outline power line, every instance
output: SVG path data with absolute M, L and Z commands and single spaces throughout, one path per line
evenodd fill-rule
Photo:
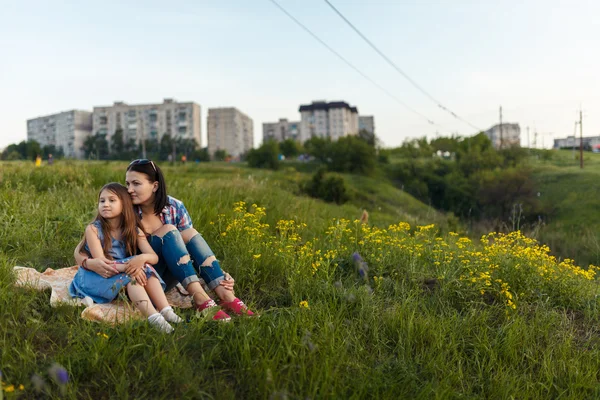
M 409 106 L 376 82 L 351 63 L 344 57 L 327 44 L 308 28 L 304 25 L 279 4 L 274 0 L 269 0 L 298 25 L 308 33 L 315 39 L 350 67 L 390 97 L 407 109 L 417 115 L 425 119 L 429 124 L 444 128 L 436 123 L 428 117 Z
M 441 102 L 436 99 L 418 84 L 382 52 L 343 15 L 330 1 L 324 0 L 343 20 L 385 60 L 398 72 L 423 94 L 435 103 L 438 107 L 452 115 L 455 118 L 467 124 L 478 131 L 482 131 L 482 130 L 468 121 L 461 117 L 451 110 L 443 105 Z

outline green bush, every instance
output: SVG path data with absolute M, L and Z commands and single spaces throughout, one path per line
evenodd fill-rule
M 279 147 L 277 142 L 269 140 L 271 141 L 264 142 L 262 146 L 257 149 L 251 149 L 248 153 L 247 157 L 247 161 L 249 166 L 255 168 L 264 168 L 268 169 L 277 170 L 280 168 L 279 153 Z
M 321 168 L 315 173 L 310 181 L 304 184 L 303 191 L 312 197 L 321 199 L 327 202 L 334 202 L 337 204 L 342 204 L 349 200 L 349 196 L 344 179 L 341 176 L 332 174 L 326 174 L 324 168 Z

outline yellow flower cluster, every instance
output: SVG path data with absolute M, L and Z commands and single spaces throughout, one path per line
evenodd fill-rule
M 517 231 L 508 234 L 492 233 L 484 235 L 478 243 L 453 231 L 444 237 L 437 236 L 439 231 L 434 224 L 412 227 L 406 221 L 391 225 L 386 229 L 344 219 L 332 219 L 323 235 L 306 241 L 302 236 L 308 225 L 294 220 L 278 220 L 273 229 L 263 221 L 266 215 L 265 208 L 253 204 L 249 207 L 241 201 L 234 204 L 233 215 L 228 218 L 223 214 L 218 215 L 218 232 L 223 240 L 248 254 L 248 259 L 257 265 L 279 259 L 278 265 L 285 265 L 285 273 L 289 282 L 315 277 L 331 279 L 341 259 L 349 259 L 352 252 L 357 251 L 367 263 L 376 288 L 385 277 L 406 276 L 442 279 L 470 295 L 460 297 L 469 300 L 481 295 L 484 301 L 503 304 L 508 311 L 515 310 L 521 301 L 550 300 L 557 304 L 568 306 L 593 298 L 598 289 L 595 279 L 599 268 L 591 265 L 586 270 L 568 259 L 561 261 L 550 255 L 550 249 Z

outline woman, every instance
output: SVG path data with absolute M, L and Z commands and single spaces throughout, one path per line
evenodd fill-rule
M 149 242 L 159 257 L 159 261 L 154 267 L 169 288 L 180 282 L 192 296 L 197 309 L 207 313 L 214 312 L 213 320 L 230 320 L 229 316 L 224 310 L 240 315 L 254 315 L 241 300 L 235 297 L 233 290 L 234 281 L 230 277 L 226 278 L 214 254 L 204 239 L 193 227 L 191 219 L 183 203 L 167 194 L 164 175 L 157 165 L 150 160 L 140 159 L 129 164 L 126 174 L 126 185 L 135 209 L 141 220 L 141 224 L 146 234 L 150 233 Z M 118 273 L 110 259 L 87 259 L 85 267 L 107 278 Z M 212 291 L 220 298 L 222 310 L 218 310 L 216 303 L 208 296 L 200 284 L 197 271 Z M 128 262 L 126 269 L 127 274 L 136 274 L 144 266 L 134 262 Z M 88 255 L 81 252 L 78 245 L 75 256 L 77 262 L 80 266 Z M 142 278 L 139 283 L 145 286 L 146 280 Z

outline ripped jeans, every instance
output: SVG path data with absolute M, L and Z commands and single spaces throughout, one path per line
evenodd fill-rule
M 183 238 L 178 230 L 171 230 L 162 237 L 151 235 L 149 241 L 153 249 L 159 257 L 159 262 L 154 266 L 156 270 L 166 284 L 166 291 L 173 287 L 180 282 L 185 289 L 190 283 L 199 281 L 198 274 L 204 280 L 210 290 L 214 290 L 224 279 L 224 274 L 217 259 L 207 266 L 202 266 L 205 260 L 214 254 L 204 239 L 200 234 L 194 235 L 187 245 L 184 242 Z

